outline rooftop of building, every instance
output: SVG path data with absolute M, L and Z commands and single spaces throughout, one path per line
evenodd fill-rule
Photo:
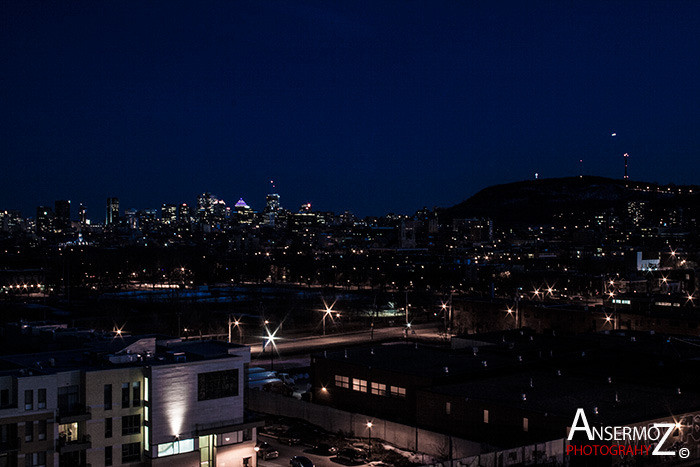
M 485 408 L 490 404 L 507 409 L 518 409 L 573 420 L 577 408 L 583 408 L 589 416 L 589 422 L 597 424 L 610 425 L 628 424 L 696 411 L 700 408 L 700 393 L 690 392 L 683 388 L 659 387 L 619 382 L 614 378 L 590 377 L 569 374 L 565 371 L 553 371 L 523 372 L 516 374 L 498 376 L 475 382 L 468 382 L 434 387 L 426 390 L 428 392 L 460 397 L 468 401 L 479 401 Z

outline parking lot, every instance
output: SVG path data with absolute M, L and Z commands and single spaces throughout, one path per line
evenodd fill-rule
M 307 457 L 314 463 L 315 467 L 338 467 L 349 464 L 344 464 L 336 460 L 335 456 L 330 457 L 317 455 L 310 452 L 311 448 L 302 445 L 290 446 L 280 443 L 275 439 L 264 436 L 260 436 L 258 441 L 264 441 L 268 443 L 280 453 L 278 458 L 265 461 L 259 458 L 257 463 L 263 467 L 289 467 L 290 459 L 294 456 L 303 456 Z M 351 464 L 356 466 L 369 465 L 367 464 Z

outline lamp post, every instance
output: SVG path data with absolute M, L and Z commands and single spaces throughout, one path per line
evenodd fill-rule
M 368 435 L 369 453 L 370 458 L 371 456 L 372 451 L 371 436 L 371 432 L 373 424 L 371 421 L 368 421 L 366 425 L 369 431 L 368 430 Z
M 228 320 L 228 343 L 232 343 L 232 328 L 231 330 L 232 325 L 237 328 L 238 328 L 239 336 L 239 343 L 242 344 L 242 330 L 241 323 L 239 319 L 234 319 L 232 320 L 231 316 L 229 313 Z
M 279 328 L 275 330 L 272 334 L 266 325 L 265 330 L 267 334 L 263 338 L 263 351 L 264 353 L 265 346 L 269 344 L 271 345 L 270 354 L 270 370 L 273 371 L 274 369 L 274 353 L 275 347 L 276 333 Z

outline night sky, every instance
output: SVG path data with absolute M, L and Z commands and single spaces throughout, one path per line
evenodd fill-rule
M 284 207 L 296 210 L 302 202 L 312 201 L 316 210 L 352 211 L 365 216 L 455 204 L 488 185 L 531 178 L 536 170 L 542 177 L 577 176 L 581 157 L 587 174 L 622 177 L 622 152 L 630 152 L 630 178 L 661 182 L 700 183 L 700 1 L 677 1 L 421 2 L 409 1 L 113 1 L 109 2 L 5 0 L 0 5 L 0 209 L 18 209 L 33 217 L 35 206 L 64 198 L 87 203 L 89 218 L 103 220 L 107 196 L 119 196 L 123 208 L 159 207 L 161 203 L 193 203 L 197 194 L 209 190 L 233 205 L 241 195 L 254 209 L 261 209 L 273 178 Z

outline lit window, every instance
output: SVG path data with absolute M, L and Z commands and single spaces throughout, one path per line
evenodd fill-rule
M 367 393 L 367 381 L 361 379 L 353 378 L 353 388 L 351 388 L 355 391 L 363 392 Z
M 190 452 L 194 451 L 194 439 L 186 439 L 184 440 L 180 440 L 168 443 L 159 444 L 157 448 L 158 457 L 162 457 L 184 453 Z
M 489 411 L 487 410 L 483 410 L 483 423 L 488 424 L 489 422 Z
M 391 386 L 390 389 L 391 396 L 398 397 L 406 397 L 406 388 L 394 386 Z
M 446 415 L 450 415 L 451 413 L 451 404 L 450 402 L 446 402 L 445 407 L 445 411 Z
M 524 432 L 528 432 L 529 426 L 529 422 L 528 418 L 523 418 L 523 430 Z
M 338 387 L 349 389 L 350 385 L 349 384 L 349 377 L 345 376 L 337 375 L 335 377 L 335 385 Z
M 373 382 L 371 384 L 371 393 L 375 395 L 385 396 L 387 395 L 386 386 L 387 385 L 379 383 Z

